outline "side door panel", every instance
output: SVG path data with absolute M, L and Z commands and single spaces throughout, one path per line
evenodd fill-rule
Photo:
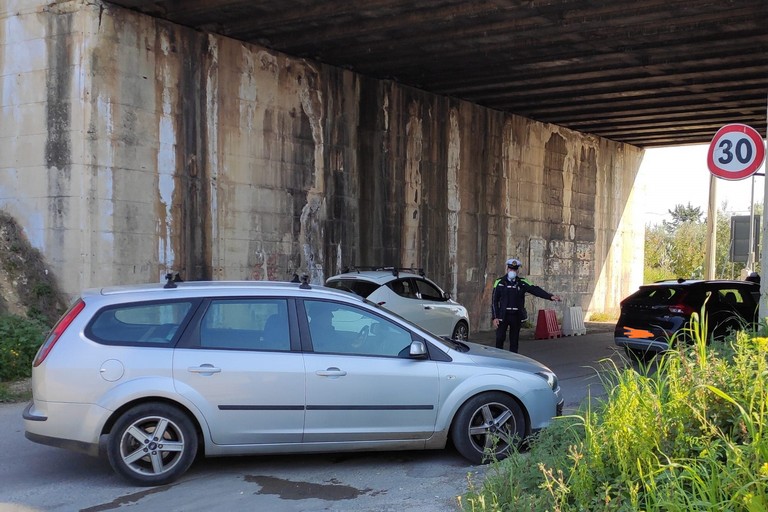
M 300 351 L 292 350 L 292 338 L 297 337 L 294 303 L 278 298 L 221 298 L 210 300 L 201 310 L 196 324 L 174 354 L 173 371 L 177 391 L 195 404 L 208 420 L 211 439 L 217 444 L 301 443 L 304 423 L 305 370 L 303 356 Z
M 303 307 L 298 308 L 300 324 L 304 324 L 308 339 L 305 359 L 307 370 L 307 405 L 304 442 L 365 441 L 427 439 L 434 431 L 439 396 L 437 364 L 433 361 L 412 359 L 406 356 L 411 340 L 410 332 L 384 318 L 353 306 L 326 301 L 304 300 L 307 318 L 302 315 Z M 318 323 L 321 314 L 331 316 L 334 330 L 332 343 L 323 339 L 332 335 L 311 326 Z M 360 332 L 365 333 L 365 339 L 360 341 Z

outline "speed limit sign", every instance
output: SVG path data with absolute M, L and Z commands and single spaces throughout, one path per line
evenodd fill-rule
M 708 149 L 707 162 L 711 173 L 721 178 L 729 180 L 739 180 L 750 176 L 758 170 L 765 158 L 765 146 L 762 138 L 758 132 L 750 126 L 742 124 L 728 124 L 719 129 L 713 138 Z

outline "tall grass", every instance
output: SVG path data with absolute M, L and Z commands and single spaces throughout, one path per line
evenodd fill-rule
M 470 482 L 470 491 L 458 500 L 465 511 L 682 511 L 768 511 L 768 441 L 766 433 L 768 393 L 768 338 L 744 331 L 733 333 L 721 342 L 707 342 L 707 326 L 696 314 L 686 335 L 693 343 L 672 343 L 673 348 L 651 364 L 621 369 L 608 360 L 602 374 L 608 395 L 603 399 L 589 399 L 576 415 L 560 418 L 535 438 L 526 453 L 517 453 L 491 466 L 483 482 Z

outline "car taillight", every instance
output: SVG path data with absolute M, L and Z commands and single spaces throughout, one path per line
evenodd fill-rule
M 33 363 L 33 367 L 39 366 L 45 359 L 52 349 L 55 344 L 63 333 L 82 310 L 86 306 L 82 299 L 78 299 L 76 303 L 59 319 L 38 351 Z
M 693 312 L 693 308 L 691 306 L 683 304 L 675 304 L 677 305 L 672 305 L 668 307 L 668 308 L 671 313 L 690 316 Z

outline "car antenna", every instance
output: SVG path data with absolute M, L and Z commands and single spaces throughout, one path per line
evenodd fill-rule
M 301 289 L 311 289 L 311 287 L 309 284 L 309 276 L 305 274 L 301 278 L 301 283 L 299 287 Z

